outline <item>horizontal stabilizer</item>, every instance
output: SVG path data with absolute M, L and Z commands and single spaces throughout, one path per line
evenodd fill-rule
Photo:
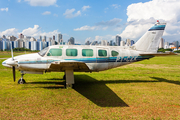
M 166 53 L 143 53 L 139 55 L 144 56 L 163 56 L 174 55 L 178 55 L 172 52 L 168 52 Z

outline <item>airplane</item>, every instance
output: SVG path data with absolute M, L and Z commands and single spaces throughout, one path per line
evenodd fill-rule
M 13 51 L 11 46 L 11 51 L 12 57 L 2 62 L 2 65 L 6 67 L 12 68 L 14 83 L 15 81 L 15 69 L 21 70 L 21 77 L 18 81 L 19 84 L 23 84 L 27 82 L 23 78 L 24 74 L 42 74 L 48 72 L 65 72 L 63 79 L 65 79 L 66 83 L 65 87 L 73 87 L 75 83 L 74 76 L 74 72 L 97 72 L 107 70 L 139 61 L 152 58 L 156 56 L 175 55 L 174 53 L 157 53 L 159 43 L 165 29 L 166 23 L 161 23 L 157 21 L 154 26 L 149 29 L 133 46 L 105 46 L 83 45 L 57 45 L 49 46 L 37 53 L 21 55 L 13 57 Z

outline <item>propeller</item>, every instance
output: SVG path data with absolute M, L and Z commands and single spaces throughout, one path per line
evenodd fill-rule
M 16 78 L 15 75 L 15 66 L 12 67 L 13 73 L 13 77 L 14 83 Z
M 12 68 L 13 74 L 13 79 L 15 83 L 15 66 L 13 64 Z M 15 63 L 13 55 L 12 42 L 11 43 L 11 51 L 12 59 L 13 63 Z
M 12 42 L 11 43 L 11 50 L 12 60 L 9 60 L 5 63 L 7 64 L 11 66 L 12 66 L 13 77 L 14 83 L 15 81 L 15 66 L 19 65 L 18 64 L 14 59 L 13 55 Z

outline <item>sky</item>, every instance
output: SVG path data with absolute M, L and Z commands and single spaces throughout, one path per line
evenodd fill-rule
M 129 1 L 121 0 L 0 0 L 0 36 L 6 35 L 13 35 L 18 37 L 18 34 L 22 33 L 26 36 L 29 36 L 37 38 L 41 35 L 42 36 L 52 37 L 53 35 L 57 36 L 58 33 L 61 33 L 65 42 L 71 37 L 74 37 L 76 43 L 84 44 L 86 40 L 92 41 L 109 40 L 115 40 L 115 36 L 117 35 L 121 36 L 123 40 L 129 39 L 137 41 L 154 23 L 158 20 L 161 22 L 166 22 L 167 24 L 163 37 L 167 42 L 172 42 L 180 39 L 180 0 L 127 0 Z

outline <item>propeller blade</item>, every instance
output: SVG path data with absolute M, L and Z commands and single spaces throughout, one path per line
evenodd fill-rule
M 11 43 L 11 50 L 12 60 L 14 60 L 13 53 L 13 48 L 12 50 L 13 45 L 12 47 L 12 41 Z
M 15 83 L 15 66 L 12 66 L 13 70 L 13 77 Z

